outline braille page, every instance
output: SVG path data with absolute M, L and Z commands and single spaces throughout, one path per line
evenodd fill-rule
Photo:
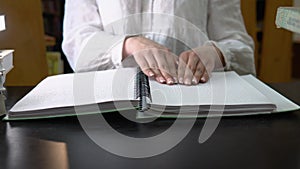
M 136 72 L 136 68 L 127 68 L 120 71 L 119 69 L 103 71 L 84 73 L 68 74 L 52 76 L 47 78 L 41 82 L 31 91 L 13 106 L 10 111 L 15 112 L 29 111 L 64 107 L 68 107 L 76 105 L 82 105 L 114 101 L 131 100 L 135 100 L 134 95 L 134 79 Z
M 152 103 L 151 104 L 155 105 L 178 106 L 184 106 L 207 105 L 241 105 L 264 104 L 272 104 L 266 97 L 255 88 L 244 80 L 239 77 L 235 72 L 213 72 L 211 79 L 207 83 L 190 86 L 180 85 L 176 85 L 170 86 L 159 83 L 153 80 L 150 81 L 150 87 L 151 91 Z

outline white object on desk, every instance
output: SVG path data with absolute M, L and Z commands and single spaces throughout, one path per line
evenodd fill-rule
M 13 67 L 13 54 L 14 50 L 0 50 L 0 69 L 1 67 L 0 72 L 3 69 L 5 69 L 4 73 L 7 74 Z
M 6 108 L 5 104 L 6 96 L 6 88 L 4 87 L 5 79 L 6 79 L 6 75 L 13 67 L 13 50 L 0 50 L 0 115 L 2 115 L 6 114 Z
M 5 20 L 5 16 L 4 15 L 0 15 L 0 31 L 2 31 L 6 29 Z

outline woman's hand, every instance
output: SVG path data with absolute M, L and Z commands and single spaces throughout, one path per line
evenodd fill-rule
M 223 68 L 225 64 L 224 58 L 222 54 L 218 48 L 213 45 L 207 45 L 191 50 L 185 51 L 179 55 L 178 76 L 179 82 L 180 84 L 191 85 L 195 85 L 199 83 L 199 82 L 204 83 L 208 81 L 211 73 L 213 70 Z
M 126 39 L 124 44 L 123 51 L 123 59 L 128 56 L 132 55 L 137 63 L 145 74 L 150 77 L 154 77 L 158 82 L 162 83 L 166 83 L 170 85 L 178 82 L 177 77 L 176 64 L 177 56 L 171 53 L 169 49 L 153 41 L 143 37 L 138 36 L 136 37 L 131 37 Z

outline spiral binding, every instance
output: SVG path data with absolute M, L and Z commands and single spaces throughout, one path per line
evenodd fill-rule
M 150 89 L 149 80 L 147 76 L 138 68 L 137 71 L 135 82 L 135 98 L 138 99 L 139 99 L 139 110 L 142 111 L 146 111 L 148 109 L 147 98 L 151 100 L 151 96 Z

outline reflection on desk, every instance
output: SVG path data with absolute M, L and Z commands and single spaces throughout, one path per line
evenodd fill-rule
M 66 143 L 60 142 L 49 141 L 32 137 L 27 137 L 22 134 L 22 130 L 18 129 L 12 129 L 8 123 L 6 131 L 7 131 L 6 136 L 6 146 L 10 148 L 7 151 L 7 156 L 3 158 L 7 160 L 0 165 L 4 164 L 5 168 L 35 168 L 35 167 L 47 169 L 68 169 L 69 167 Z M 37 163 L 40 164 L 40 161 L 42 165 L 36 165 Z M 18 143 L 15 141 L 21 141 Z

